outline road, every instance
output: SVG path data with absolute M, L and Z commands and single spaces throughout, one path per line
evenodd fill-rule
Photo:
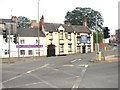
M 107 62 L 101 63 L 90 63 L 89 61 L 94 59 L 95 57 L 95 53 L 89 53 L 87 54 L 78 54 L 74 55 L 60 56 L 44 58 L 36 58 L 36 60 L 32 60 L 24 62 L 12 64 L 3 64 L 2 67 L 2 82 L 3 88 L 72 88 L 70 89 L 75 88 L 117 88 L 118 86 L 118 69 L 117 62 L 105 63 Z M 110 55 L 114 54 L 114 50 L 110 50 L 106 52 L 106 55 Z

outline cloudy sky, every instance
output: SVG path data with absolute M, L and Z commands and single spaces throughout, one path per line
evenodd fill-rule
M 114 34 L 116 29 L 118 28 L 118 4 L 119 0 L 39 0 L 39 14 L 40 18 L 44 14 L 45 22 L 58 23 L 64 23 L 62 22 L 66 19 L 64 18 L 65 16 L 67 11 L 71 11 L 75 9 L 77 7 L 88 7 L 92 8 L 92 9 L 100 12 L 104 19 L 104 26 L 105 26 L 109 27 L 111 31 L 109 32 L 112 34 Z M 11 14 L 18 17 L 19 16 L 24 16 L 29 18 L 30 19 L 37 20 L 38 14 L 38 0 L 0 0 L 0 18 L 8 18 L 8 20 L 11 16 Z

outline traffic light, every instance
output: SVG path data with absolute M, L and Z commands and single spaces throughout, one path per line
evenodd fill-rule
M 6 43 L 7 41 L 7 30 L 5 29 L 2 30 L 3 37 L 5 40 Z
M 104 35 L 104 39 L 106 39 L 110 37 L 110 31 L 109 33 L 110 29 L 109 31 L 108 27 L 104 27 L 103 30 Z
M 19 35 L 15 34 L 13 37 L 13 41 L 16 45 L 17 41 L 17 36 Z

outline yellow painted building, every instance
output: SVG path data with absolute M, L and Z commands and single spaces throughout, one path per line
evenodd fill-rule
M 44 41 L 45 46 L 44 51 L 44 55 L 50 56 L 63 55 L 71 54 L 82 53 L 86 53 L 93 52 L 93 34 L 87 27 L 78 25 L 70 25 L 64 24 L 48 23 L 44 23 L 43 27 L 44 25 L 45 37 L 44 39 L 45 43 Z

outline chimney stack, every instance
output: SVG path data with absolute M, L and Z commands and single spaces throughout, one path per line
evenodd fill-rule
M 17 17 L 16 16 L 12 16 L 11 18 L 13 22 L 17 23 Z

